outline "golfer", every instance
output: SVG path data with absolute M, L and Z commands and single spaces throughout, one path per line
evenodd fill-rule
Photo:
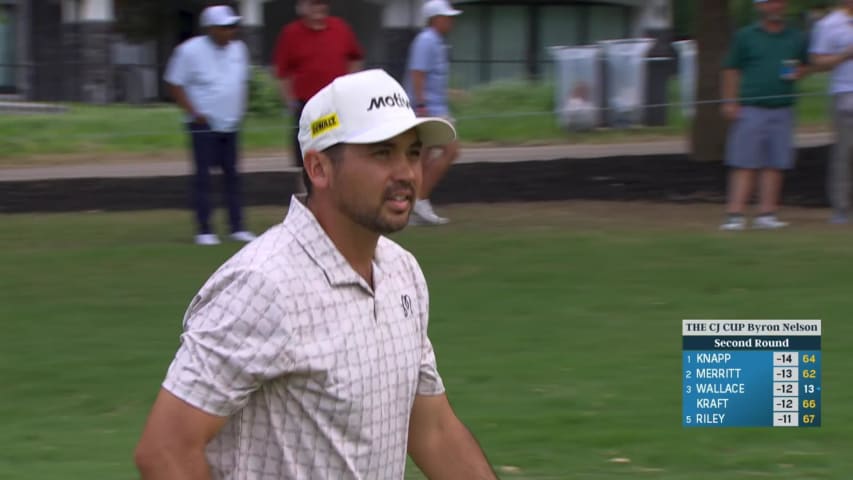
M 164 380 L 136 451 L 136 462 L 144 479 L 403 479 L 407 452 L 429 479 L 493 479 L 497 477 L 474 437 L 455 415 L 447 399 L 427 330 L 429 301 L 426 280 L 414 256 L 384 236 L 406 227 L 422 178 L 421 149 L 448 144 L 456 138 L 454 128 L 443 119 L 416 116 L 401 85 L 380 69 L 341 76 L 308 100 L 300 121 L 299 139 L 310 184 L 306 198 L 294 198 L 285 218 L 222 265 L 198 292 L 186 312 L 180 346 Z

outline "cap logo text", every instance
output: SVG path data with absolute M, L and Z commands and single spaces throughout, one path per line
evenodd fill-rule
M 330 130 L 332 130 L 340 126 L 338 117 L 336 113 L 333 113 L 319 118 L 311 123 L 311 129 L 312 139 Z
M 367 110 L 369 111 L 386 107 L 397 107 L 411 109 L 410 103 L 407 97 L 395 92 L 393 95 L 381 96 L 371 98 L 369 106 Z

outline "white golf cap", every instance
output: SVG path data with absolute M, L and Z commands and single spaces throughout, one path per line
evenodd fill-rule
M 432 17 L 439 16 L 455 16 L 461 14 L 461 10 L 454 9 L 447 0 L 427 0 L 422 7 L 422 14 L 424 21 L 429 21 Z
M 339 77 L 316 94 L 307 102 L 300 117 L 298 139 L 303 152 L 314 150 L 321 151 L 338 143 L 365 144 L 381 142 L 392 138 L 413 128 L 417 131 L 420 140 L 425 147 L 446 145 L 456 138 L 455 128 L 442 118 L 417 117 L 404 90 L 398 82 L 382 69 L 372 69 Z
M 229 26 L 239 23 L 242 17 L 237 15 L 230 6 L 222 5 L 207 7 L 202 13 L 200 23 L 202 27 L 223 26 Z

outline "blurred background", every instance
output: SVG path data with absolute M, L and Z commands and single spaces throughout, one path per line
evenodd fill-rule
M 699 90 L 699 99 L 712 102 L 718 79 L 697 75 L 700 65 L 717 65 L 733 31 L 755 19 L 751 0 L 704 2 L 692 0 L 507 1 L 486 0 L 455 2 L 463 11 L 450 35 L 454 113 L 459 120 L 462 137 L 469 142 L 594 140 L 597 135 L 571 136 L 578 131 L 634 127 L 629 134 L 689 134 Z M 0 127 L 21 133 L 0 138 L 0 162 L 28 165 L 21 155 L 75 152 L 81 143 L 90 155 L 102 150 L 158 152 L 183 147 L 161 74 L 175 45 L 199 33 L 198 14 L 210 2 L 199 0 L 1 0 L 0 15 L 0 113 L 67 112 L 42 128 L 27 128 L 27 119 L 2 116 Z M 231 3 L 244 17 L 240 32 L 250 49 L 255 71 L 245 141 L 247 150 L 286 147 L 287 138 L 277 128 L 284 121 L 275 81 L 269 73 L 274 43 L 282 26 L 295 18 L 294 1 L 244 0 Z M 349 21 L 366 51 L 366 67 L 382 67 L 400 79 L 410 42 L 421 27 L 419 0 L 332 0 L 331 13 Z M 799 89 L 807 97 L 801 104 L 802 124 L 825 125 L 826 75 L 810 77 Z M 831 0 L 790 0 L 790 21 L 805 31 L 832 6 Z M 724 129 L 723 122 L 705 118 L 705 132 Z M 50 132 L 62 132 L 62 148 L 57 147 Z M 703 33 L 701 18 L 713 19 L 708 33 Z M 508 116 L 524 121 L 506 122 Z

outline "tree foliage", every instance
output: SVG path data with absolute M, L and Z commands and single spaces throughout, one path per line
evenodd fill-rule
M 700 6 L 703 2 L 695 0 L 673 0 L 673 22 L 676 35 L 683 37 L 694 37 L 697 33 L 697 16 Z M 813 9 L 822 9 L 830 7 L 835 4 L 837 0 L 788 0 L 788 15 L 794 22 L 801 22 L 807 12 Z M 753 0 L 729 0 L 727 7 L 731 15 L 733 28 L 744 26 L 755 19 Z
M 216 4 L 228 4 L 237 10 L 237 2 L 224 0 L 115 0 L 116 29 L 132 41 L 142 41 L 158 37 L 164 30 L 174 25 L 181 14 L 189 13 L 194 17 L 198 15 L 204 7 Z
M 139 41 L 154 38 L 160 33 L 168 18 L 176 14 L 175 2 L 171 0 L 115 0 L 116 29 L 132 41 Z

